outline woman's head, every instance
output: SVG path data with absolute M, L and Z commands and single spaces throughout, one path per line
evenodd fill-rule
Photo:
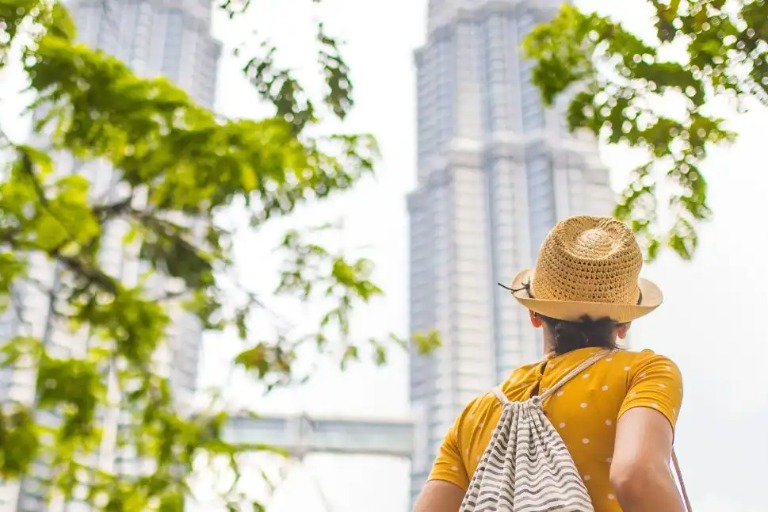
M 540 327 L 544 329 L 544 339 L 547 350 L 559 355 L 567 353 L 578 349 L 590 347 L 612 349 L 617 348 L 617 339 L 625 339 L 630 323 L 618 323 L 608 318 L 593 320 L 585 315 L 581 320 L 576 322 L 556 319 L 535 313 L 531 311 L 531 322 L 534 327 Z

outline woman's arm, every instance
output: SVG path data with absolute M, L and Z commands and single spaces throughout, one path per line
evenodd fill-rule
M 464 431 L 464 421 L 467 416 L 471 417 L 477 413 L 475 409 L 478 399 L 475 399 L 467 405 L 449 430 L 441 445 L 426 484 L 417 500 L 413 512 L 458 512 L 470 480 L 461 453 L 466 451 L 461 448 L 460 433 Z M 474 428 L 474 423 L 470 423 L 470 428 Z
M 445 481 L 433 480 L 427 483 L 424 488 L 415 505 L 413 512 L 458 512 L 460 506 L 466 492 L 457 485 Z
M 673 429 L 667 417 L 652 408 L 638 407 L 629 410 L 621 416 L 617 424 L 614 452 L 610 470 L 610 480 L 623 511 L 628 512 L 684 512 L 684 507 L 669 466 L 673 440 Z

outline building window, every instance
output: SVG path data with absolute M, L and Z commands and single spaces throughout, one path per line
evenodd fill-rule
M 548 231 L 554 226 L 556 218 L 556 210 L 553 172 L 551 160 L 547 155 L 536 155 L 526 159 L 526 173 L 528 185 L 528 195 L 531 245 L 533 252 L 532 257 L 535 261 L 536 254 Z
M 178 80 L 182 49 L 182 40 L 184 19 L 182 11 L 175 9 L 170 9 L 167 14 L 166 29 L 165 33 L 163 57 L 163 73 L 170 78 L 174 80 Z

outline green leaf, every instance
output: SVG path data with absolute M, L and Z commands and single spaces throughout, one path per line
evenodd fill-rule
M 413 335 L 413 346 L 417 354 L 423 356 L 431 353 L 442 345 L 442 342 L 438 331 L 434 330 L 423 333 L 417 333 Z
M 61 2 L 57 1 L 53 3 L 52 10 L 52 19 L 50 27 L 50 33 L 55 36 L 64 38 L 68 40 L 73 40 L 76 35 L 76 30 L 74 22 L 68 10 L 63 6 Z
M 342 370 L 345 369 L 349 361 L 354 360 L 359 360 L 359 349 L 356 345 L 351 345 L 346 347 L 342 356 L 341 361 L 341 366 Z
M 354 105 L 353 95 L 353 85 L 349 76 L 350 70 L 340 51 L 340 44 L 336 39 L 328 35 L 321 23 L 318 28 L 318 34 L 317 39 L 320 44 L 319 57 L 319 62 L 324 72 L 327 89 L 324 100 L 338 118 L 344 119 L 350 111 Z
M 36 457 L 40 448 L 37 426 L 34 420 L 32 411 L 19 404 L 12 404 L 0 411 L 0 475 L 6 479 L 12 479 L 20 477 L 27 473 Z

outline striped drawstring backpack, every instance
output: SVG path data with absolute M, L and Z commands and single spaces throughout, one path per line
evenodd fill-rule
M 569 381 L 613 351 L 603 351 L 589 358 L 572 370 L 560 381 L 540 395 L 521 402 L 511 402 L 498 387 L 493 391 L 503 405 L 503 411 L 489 443 L 475 472 L 461 506 L 460 512 L 595 512 L 588 491 L 563 440 L 543 411 L 542 403 Z M 677 459 L 673 458 L 687 507 L 690 512 L 690 507 L 677 464 Z

